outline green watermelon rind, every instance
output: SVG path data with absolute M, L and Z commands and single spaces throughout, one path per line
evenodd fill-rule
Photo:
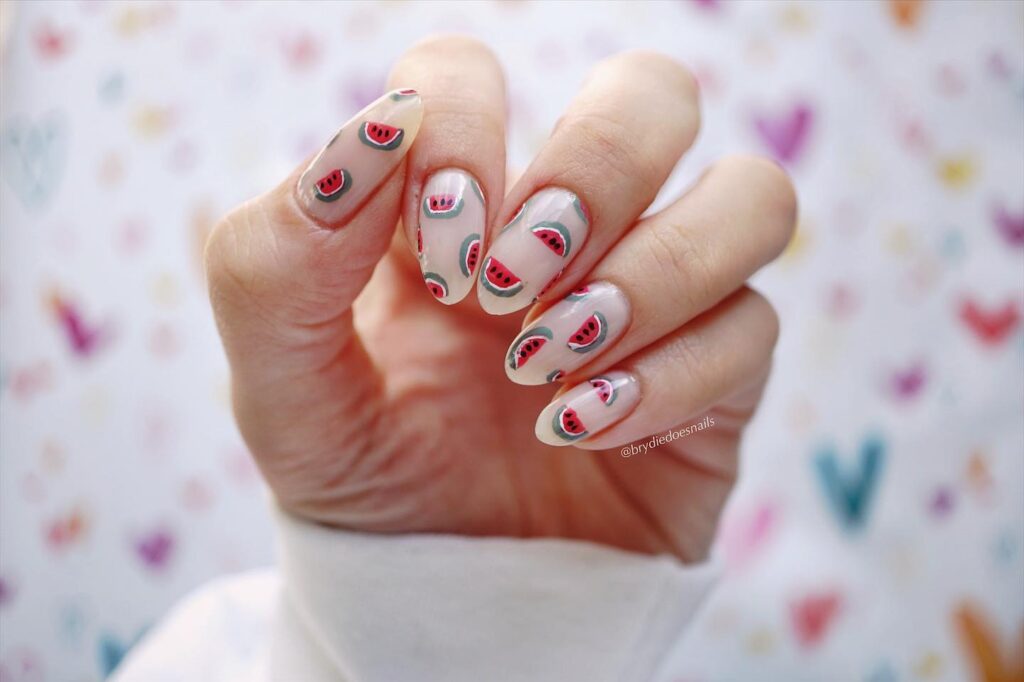
M 560 369 L 556 369 L 549 373 L 546 377 L 546 383 L 552 383 L 558 380 L 564 376 L 564 372 Z
M 477 233 L 472 233 L 465 238 L 460 247 L 459 262 L 460 269 L 463 275 L 468 278 L 473 276 L 473 272 L 468 269 L 467 260 L 469 250 L 474 242 L 481 243 L 481 236 Z
M 565 245 L 565 250 L 561 257 L 566 260 L 571 254 L 572 243 L 571 236 L 568 230 L 562 223 L 554 221 L 543 221 L 534 225 L 530 228 L 530 232 L 535 235 L 539 229 L 553 230 L 559 233 Z M 549 248 L 547 245 L 545 242 L 545 247 Z
M 574 347 L 571 345 L 572 341 L 567 342 L 567 346 L 572 352 L 583 354 L 590 352 L 602 345 L 607 335 L 607 322 L 602 313 L 594 311 L 593 316 L 597 318 L 601 328 L 600 332 L 596 338 L 584 346 Z
M 575 210 L 578 215 L 585 225 L 589 226 L 589 220 L 584 210 L 579 196 L 574 194 L 572 203 Z
M 433 219 L 448 219 L 453 218 L 459 215 L 463 209 L 464 205 L 464 200 L 460 197 L 454 207 L 447 211 L 437 212 L 430 209 L 428 204 L 430 196 L 424 197 L 422 209 L 425 217 Z
M 479 184 L 474 178 L 470 178 L 470 182 L 469 183 L 473 192 L 479 200 L 482 206 L 486 206 L 486 202 L 483 194 L 482 189 Z
M 602 375 L 600 376 L 594 377 L 588 381 L 593 385 L 593 382 L 598 381 L 603 381 L 608 383 L 611 393 L 609 400 L 606 402 L 602 400 L 600 401 L 606 406 L 611 406 L 615 401 L 618 395 L 618 392 L 611 378 Z M 597 391 L 597 387 L 595 386 L 595 391 Z
M 352 180 L 349 171 L 342 168 L 341 171 L 343 178 L 343 183 L 341 188 L 336 192 L 330 195 L 325 195 L 321 193 L 318 187 L 314 184 L 313 189 L 314 197 L 321 202 L 330 203 L 336 201 L 350 189 Z
M 514 370 L 517 369 L 515 363 L 515 358 L 521 345 L 529 338 L 535 336 L 541 336 L 550 341 L 553 339 L 553 332 L 547 327 L 542 326 L 529 329 L 521 333 L 511 345 L 507 354 L 506 360 L 510 368 Z
M 368 121 L 362 124 L 359 128 L 358 137 L 363 144 L 373 149 L 383 151 L 391 151 L 397 149 L 402 143 L 404 139 L 404 129 L 399 128 L 395 138 L 389 142 L 383 145 L 377 143 L 368 137 L 366 133 L 366 127 L 372 123 Z
M 514 296 L 521 292 L 525 284 L 521 281 L 516 285 L 507 289 L 501 289 L 495 286 L 487 280 L 487 264 L 492 258 L 489 256 L 481 269 L 480 281 L 486 290 L 496 296 L 506 298 Z
M 445 279 L 436 273 L 430 272 L 423 273 L 423 279 L 429 290 L 429 284 L 432 282 L 442 286 L 445 295 L 439 298 L 446 298 L 449 293 L 449 288 Z
M 561 419 L 565 411 L 569 410 L 568 406 L 562 406 L 556 411 L 552 421 L 552 429 L 556 436 L 566 441 L 571 442 L 577 441 L 589 435 L 586 430 L 579 434 L 569 434 L 561 427 Z

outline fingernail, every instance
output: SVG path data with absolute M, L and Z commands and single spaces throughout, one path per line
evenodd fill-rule
M 614 371 L 578 384 L 547 406 L 538 417 L 535 429 L 537 438 L 548 445 L 563 446 L 578 442 L 593 436 L 627 416 L 638 404 L 640 397 L 639 383 L 633 375 L 619 371 Z
M 481 305 L 486 312 L 497 315 L 507 314 L 526 307 L 571 261 L 583 246 L 589 231 L 589 215 L 581 200 L 573 192 L 559 188 L 546 188 L 534 194 L 499 234 L 484 260 L 478 290 Z
M 630 324 L 631 310 L 627 296 L 616 286 L 607 282 L 596 282 L 580 287 L 550 308 L 521 333 L 508 349 L 505 362 L 506 373 L 513 382 L 525 385 L 536 385 L 557 380 L 588 363 L 616 341 Z
M 342 126 L 301 175 L 296 186 L 297 200 L 308 215 L 329 227 L 337 227 L 343 224 L 400 162 L 415 138 L 421 122 L 423 110 L 421 99 L 415 90 L 404 89 L 391 91 L 367 107 Z
M 432 174 L 424 184 L 420 205 L 417 250 L 424 281 L 429 291 L 442 303 L 453 304 L 464 298 L 471 288 L 481 259 L 486 215 L 485 201 L 481 187 L 473 175 L 458 169 L 443 169 Z

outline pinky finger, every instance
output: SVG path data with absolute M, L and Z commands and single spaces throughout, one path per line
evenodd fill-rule
M 713 407 L 764 378 L 778 334 L 778 321 L 774 310 L 763 296 L 745 287 L 715 308 L 625 360 L 615 369 L 580 383 L 559 394 L 541 413 L 535 427 L 537 438 L 546 444 L 558 446 L 573 445 L 587 449 L 601 449 L 620 446 L 670 429 Z

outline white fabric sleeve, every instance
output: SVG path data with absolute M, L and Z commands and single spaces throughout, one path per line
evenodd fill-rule
M 582 542 L 542 539 L 469 538 L 446 535 L 367 535 L 327 528 L 278 512 L 280 550 L 279 587 L 273 606 L 261 606 L 271 623 L 249 629 L 267 636 L 265 680 L 282 680 L 372 682 L 379 680 L 445 681 L 648 680 L 659 678 L 662 666 L 718 574 L 710 563 L 689 568 L 670 558 L 634 554 Z M 232 656 L 224 645 L 225 632 L 193 634 L 226 618 L 212 618 L 206 603 L 202 620 L 183 627 L 180 622 L 192 616 L 182 607 L 132 654 L 114 678 L 119 682 L 151 680 L 142 675 L 144 659 L 175 660 L 172 631 L 193 633 L 189 646 L 219 647 L 224 657 Z M 208 665 L 201 678 L 191 669 L 189 679 L 228 680 Z M 267 598 L 265 580 L 260 595 L 254 595 L 250 605 Z M 240 666 L 226 661 L 220 670 L 240 670 Z M 192 651 L 193 660 L 206 660 L 217 656 L 198 656 Z

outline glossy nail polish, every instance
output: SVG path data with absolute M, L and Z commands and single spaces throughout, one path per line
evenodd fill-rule
M 498 315 L 511 313 L 526 307 L 576 256 L 585 243 L 589 230 L 589 214 L 581 199 L 569 190 L 551 187 L 541 190 L 533 195 L 499 234 L 484 259 L 479 278 L 478 294 L 482 308 L 489 313 Z
M 535 385 L 555 381 L 588 363 L 610 346 L 624 333 L 630 322 L 631 310 L 628 299 L 619 288 L 609 282 L 595 282 L 580 287 L 546 311 L 518 336 L 507 351 L 505 365 L 507 375 L 513 382 L 526 385 Z
M 629 415 L 640 401 L 639 383 L 633 375 L 620 371 L 613 371 L 603 375 L 594 377 L 571 388 L 546 407 L 539 416 L 535 428 L 536 437 L 544 443 L 555 446 L 563 446 L 573 444 L 595 435 Z
M 481 187 L 472 175 L 460 169 L 445 169 L 433 173 L 424 184 L 419 209 L 419 225 L 417 233 L 417 253 L 426 287 L 441 303 L 453 304 L 464 298 L 471 288 L 481 260 L 486 217 L 486 203 Z
M 296 199 L 307 214 L 325 226 L 333 228 L 342 226 L 401 161 L 418 132 L 423 112 L 421 99 L 415 90 L 394 90 L 371 104 L 342 126 L 301 175 L 296 186 Z

